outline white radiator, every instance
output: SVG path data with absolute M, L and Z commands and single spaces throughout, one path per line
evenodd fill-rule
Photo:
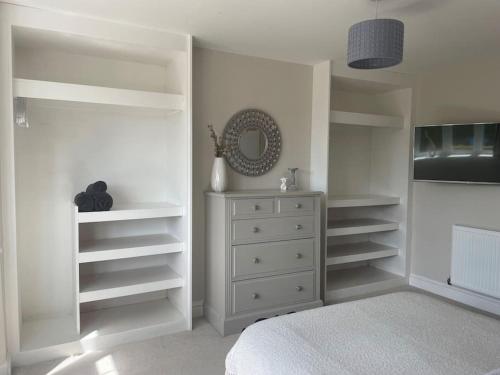
M 452 252 L 451 277 L 451 284 L 460 287 L 498 298 L 500 298 L 500 232 L 455 225 L 453 227 Z

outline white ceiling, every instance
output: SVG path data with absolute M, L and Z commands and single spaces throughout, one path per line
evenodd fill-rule
M 199 46 L 249 55 L 310 64 L 329 59 L 345 61 L 347 32 L 350 25 L 361 20 L 375 17 L 375 4 L 374 0 L 10 0 L 9 2 L 42 8 L 62 10 L 80 14 L 150 27 L 190 33 L 195 37 Z M 388 17 L 401 19 L 405 24 L 405 48 L 404 63 L 397 68 L 402 71 L 418 72 L 436 65 L 500 54 L 500 0 L 379 0 L 379 17 L 384 18 Z

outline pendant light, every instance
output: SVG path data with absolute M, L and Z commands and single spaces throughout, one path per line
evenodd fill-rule
M 395 19 L 378 19 L 378 0 L 376 0 L 376 10 L 375 19 L 366 20 L 355 24 L 350 27 L 348 35 L 348 66 L 352 68 L 361 69 L 378 69 L 398 65 L 403 59 L 404 23 Z

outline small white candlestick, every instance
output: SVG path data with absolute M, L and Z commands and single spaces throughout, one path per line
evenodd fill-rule
M 287 178 L 284 177 L 280 179 L 281 183 L 281 184 L 280 188 L 282 192 L 286 192 L 287 190 Z

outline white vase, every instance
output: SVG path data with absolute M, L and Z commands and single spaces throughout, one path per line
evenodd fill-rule
M 225 160 L 223 157 L 216 157 L 213 164 L 211 176 L 211 186 L 214 192 L 222 192 L 226 190 L 227 186 L 227 174 Z

